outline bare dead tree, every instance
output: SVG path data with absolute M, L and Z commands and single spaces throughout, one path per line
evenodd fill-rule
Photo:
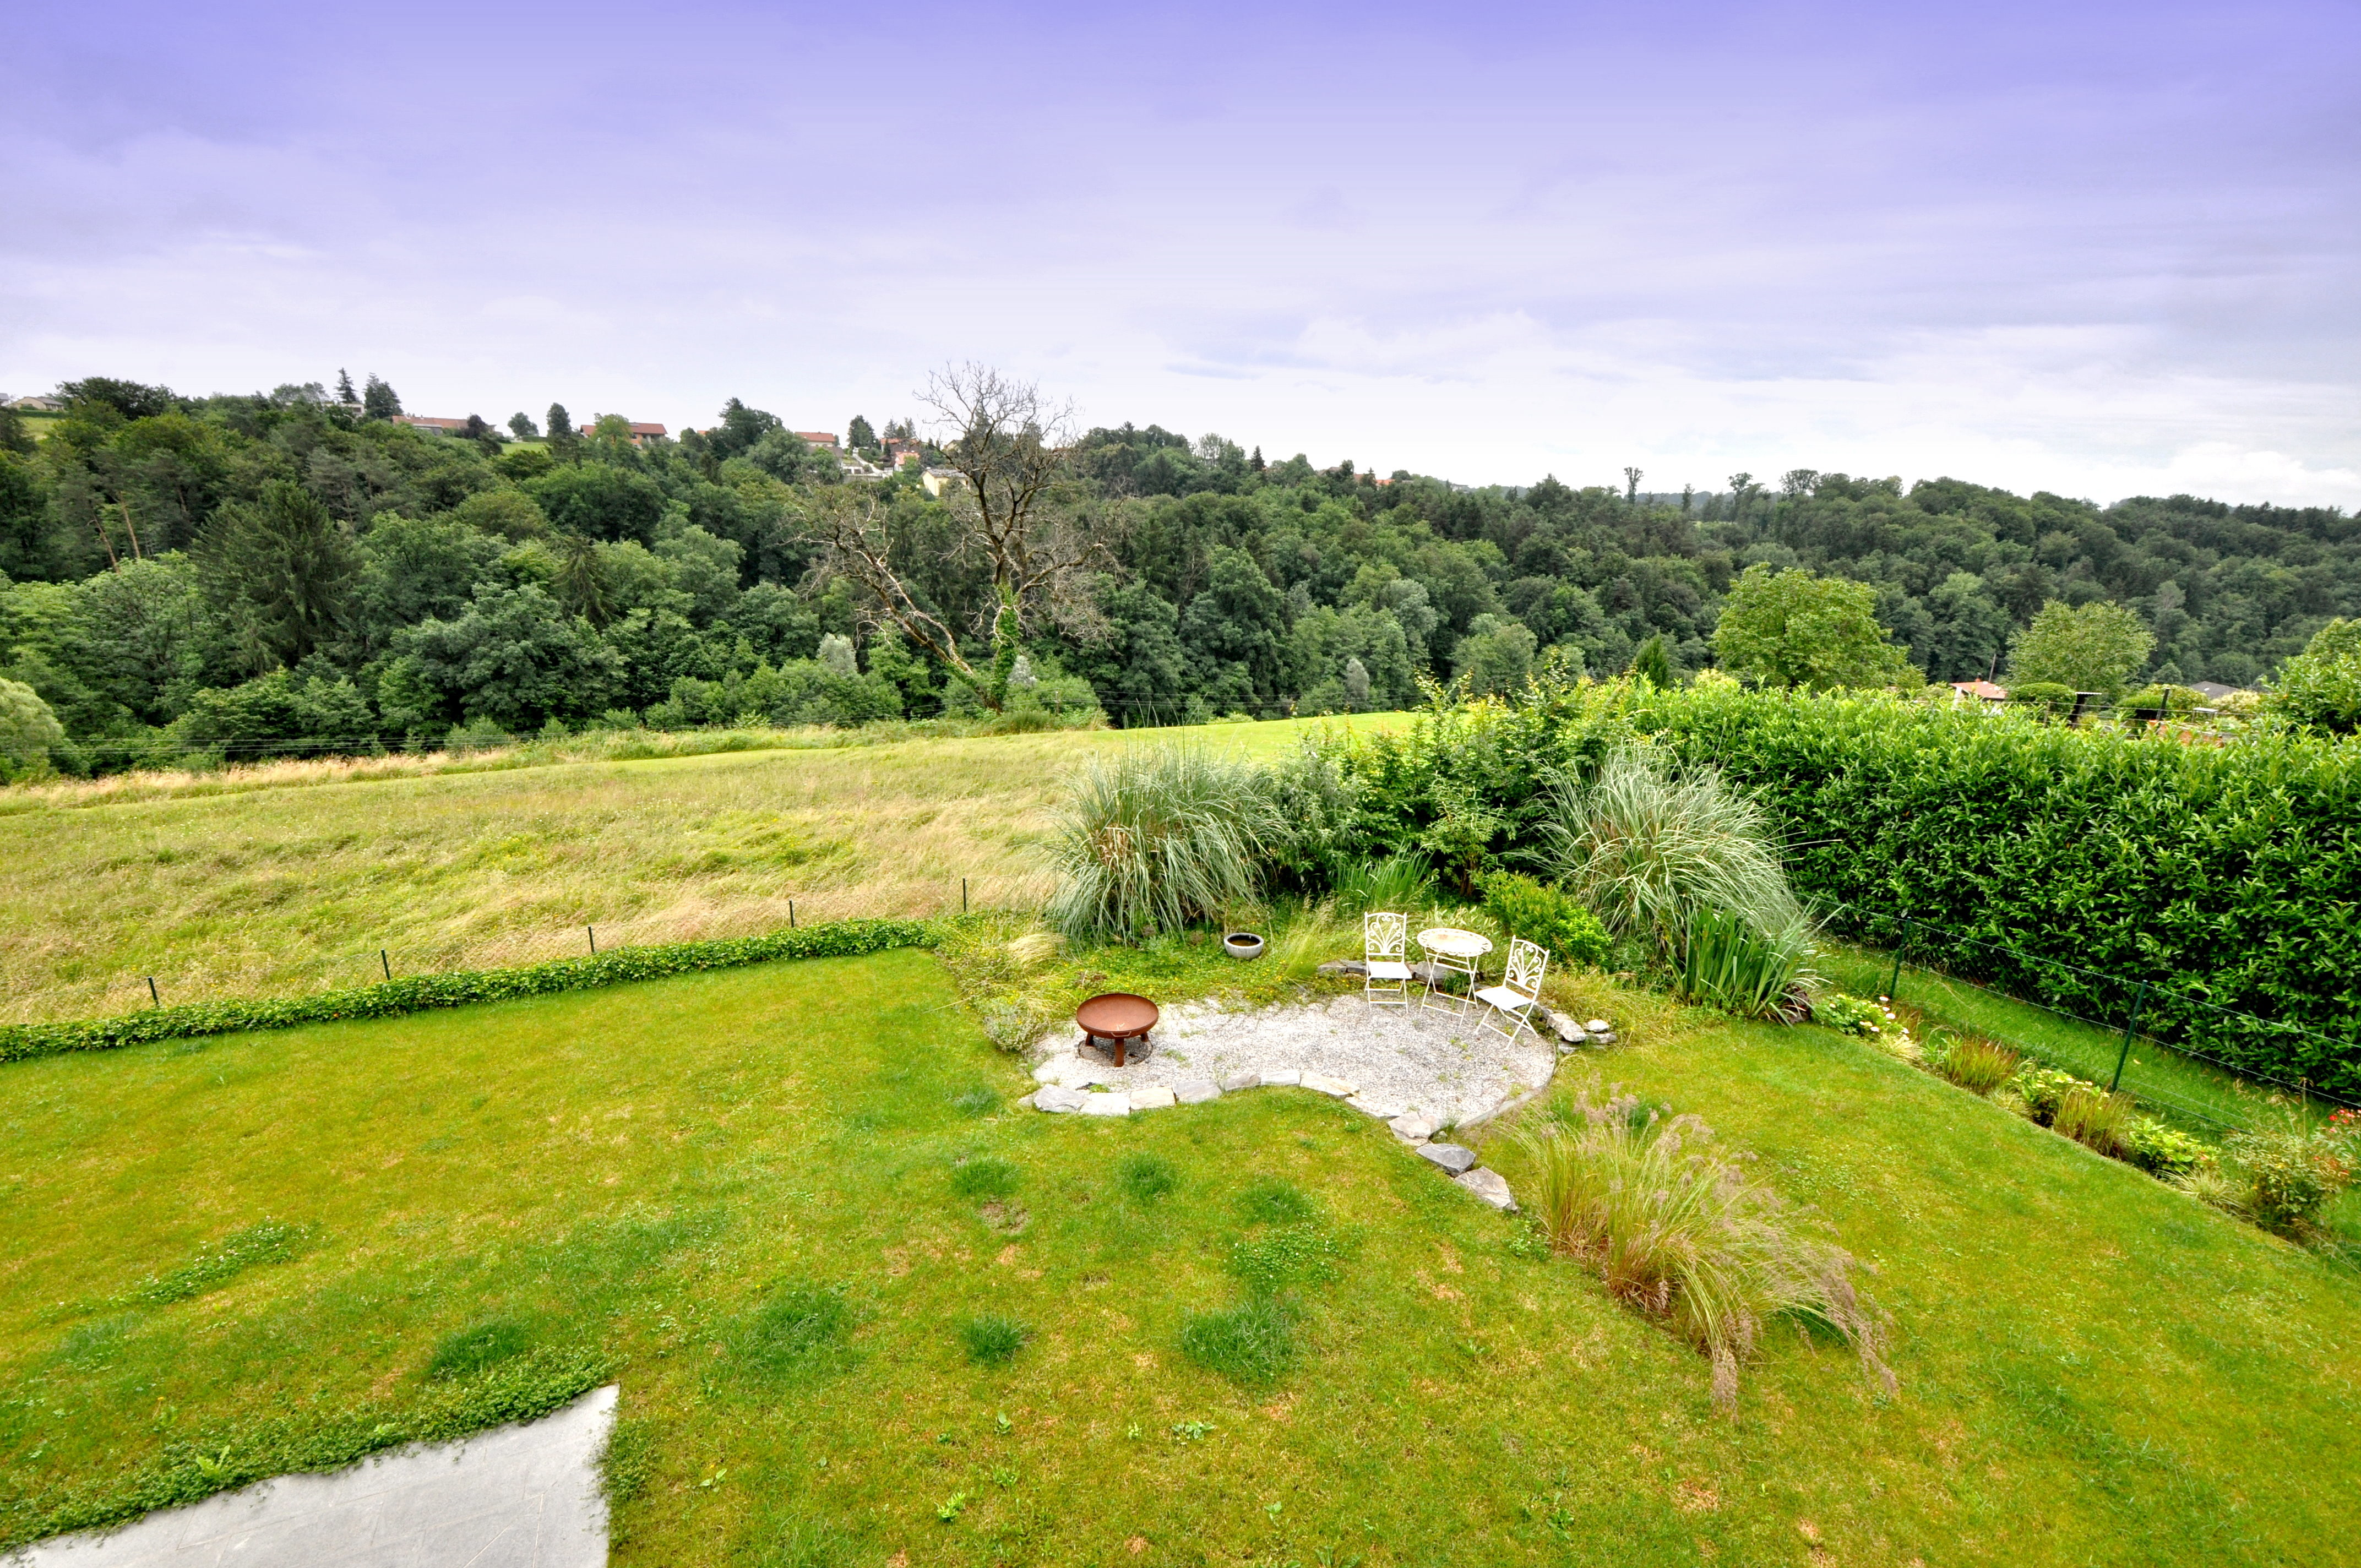
M 918 397 L 936 414 L 937 444 L 962 481 L 943 491 L 962 550 L 989 572 L 994 595 L 988 630 L 992 660 L 982 669 L 964 654 L 951 628 L 916 599 L 893 565 L 892 514 L 872 496 L 829 488 L 807 510 L 811 537 L 824 549 L 820 569 L 846 576 L 866 591 L 873 610 L 937 658 L 994 711 L 1002 707 L 1025 628 L 1044 622 L 1087 634 L 1099 619 L 1088 587 L 1092 568 L 1111 560 L 1082 522 L 1071 481 L 1072 408 L 1051 402 L 1036 384 L 1017 381 L 990 367 L 969 363 L 937 373 Z

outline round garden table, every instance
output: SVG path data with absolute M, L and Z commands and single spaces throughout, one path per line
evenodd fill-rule
M 1473 996 L 1481 957 L 1492 950 L 1493 944 L 1479 933 L 1455 927 L 1439 927 L 1421 930 L 1415 940 L 1429 956 L 1429 974 L 1439 979 L 1439 971 L 1459 972 L 1466 976 L 1468 996 Z M 1426 1005 L 1439 992 L 1433 978 L 1429 980 L 1421 1005 Z M 1457 1010 L 1464 1014 L 1467 999 L 1443 990 L 1443 996 L 1458 1003 Z

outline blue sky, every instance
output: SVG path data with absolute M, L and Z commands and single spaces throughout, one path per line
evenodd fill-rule
M 2097 498 L 2187 489 L 2228 499 L 2361 506 L 2360 12 L 2349 5 L 2141 5 L 1055 7 L 520 6 L 481 18 L 462 10 L 240 5 L 17 8 L 0 71 L 10 126 L 0 146 L 0 387 L 15 394 L 92 372 L 225 390 L 377 371 L 420 413 L 599 412 L 703 423 L 732 394 L 815 430 L 908 413 L 931 367 L 983 359 L 1071 397 L 1088 422 L 1151 422 L 1289 453 L 1486 482 L 1614 482 L 1633 463 L 1657 489 L 1797 467 L 1960 478 Z

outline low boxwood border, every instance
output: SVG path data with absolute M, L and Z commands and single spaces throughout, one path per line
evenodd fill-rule
M 381 1018 L 478 1003 L 544 995 L 785 959 L 856 956 L 895 948 L 935 946 L 941 931 L 934 921 L 899 919 L 851 919 L 752 937 L 622 948 L 593 956 L 518 967 L 405 977 L 358 987 L 290 998 L 230 1000 L 158 1008 L 112 1017 L 0 1026 L 0 1062 L 159 1041 L 351 1019 Z

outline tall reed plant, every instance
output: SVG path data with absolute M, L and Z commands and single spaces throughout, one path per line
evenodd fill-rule
M 1259 861 L 1284 830 L 1263 772 L 1257 766 L 1192 744 L 1130 748 L 1091 758 L 1056 814 L 1045 852 L 1060 881 L 1047 911 L 1050 923 L 1071 938 L 1133 943 L 1251 902 L 1260 890 Z
M 1544 857 L 1559 885 L 1588 905 L 1619 939 L 1650 941 L 1664 951 L 1675 948 L 1700 911 L 1739 916 L 1764 932 L 1787 932 L 1805 920 L 1775 850 L 1776 835 L 1763 808 L 1707 765 L 1675 775 L 1661 757 L 1647 748 L 1626 746 L 1609 752 L 1591 783 L 1562 784 L 1554 793 L 1552 816 L 1539 825 Z
M 1741 916 L 1701 908 L 1692 916 L 1675 955 L 1674 989 L 1685 999 L 1746 1018 L 1795 1018 L 1809 1014 L 1796 1004 L 1800 994 L 1819 979 L 1808 965 L 1812 952 L 1810 926 L 1800 917 L 1784 930 L 1766 931 Z
M 1894 1378 L 1883 1360 L 1883 1321 L 1853 1283 L 1856 1259 L 1814 1230 L 1813 1221 L 1717 1149 L 1711 1130 L 1694 1114 L 1664 1118 L 1621 1091 L 1585 1091 L 1554 1120 L 1514 1135 L 1526 1171 L 1517 1189 L 1554 1249 L 1594 1266 L 1612 1296 L 1666 1325 L 1709 1357 L 1716 1406 L 1734 1414 L 1741 1366 L 1753 1354 L 1766 1322 L 1783 1317 L 1831 1331 L 1854 1347 L 1863 1369 L 1891 1390 Z

